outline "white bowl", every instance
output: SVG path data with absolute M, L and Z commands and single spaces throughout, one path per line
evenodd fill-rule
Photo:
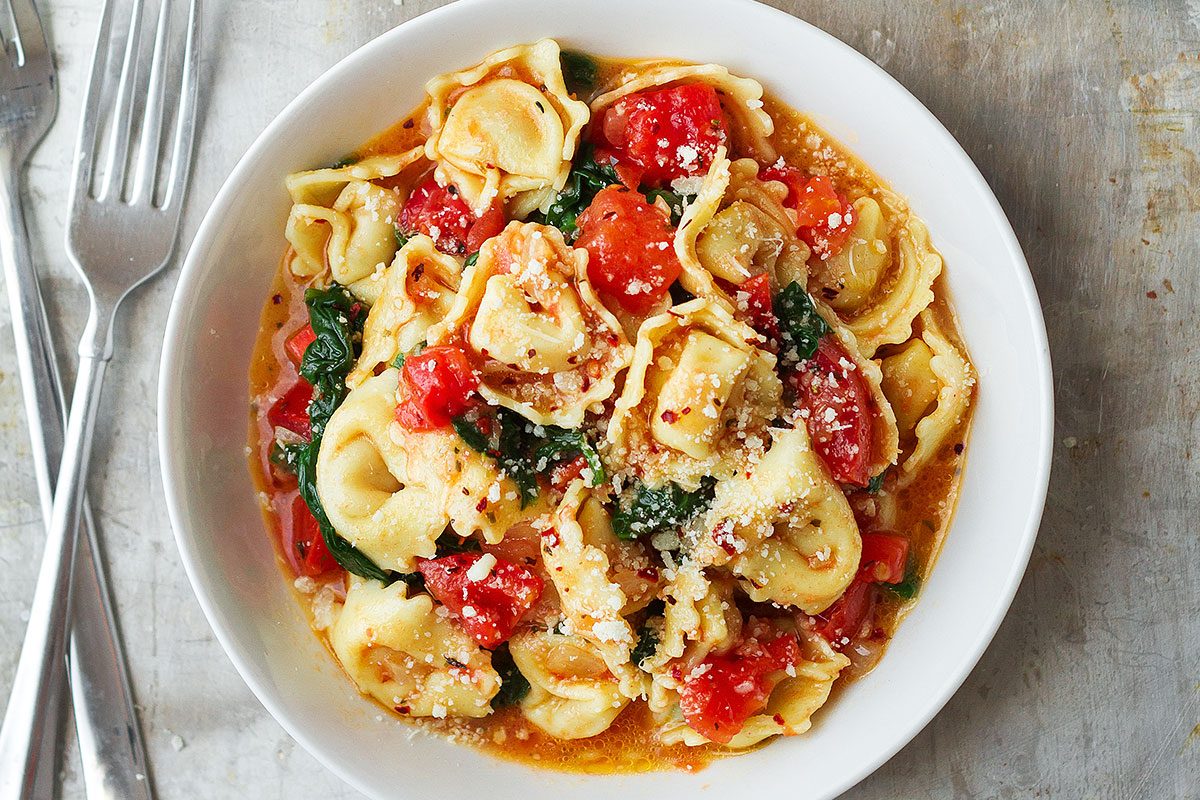
M 785 13 L 746 0 L 461 0 L 389 31 L 333 67 L 284 110 L 238 164 L 206 216 L 188 255 L 172 305 L 162 364 L 159 412 L 161 459 L 168 506 L 188 576 L 221 643 L 254 693 L 295 739 L 344 779 L 371 797 L 478 796 L 525 799 L 630 797 L 759 796 L 782 789 L 816 800 L 835 796 L 866 776 L 910 740 L 947 701 L 979 659 L 1010 604 L 1035 539 L 1048 481 L 1052 412 L 1049 354 L 1039 304 L 1021 251 L 1001 208 L 973 164 L 942 125 L 889 75 L 842 43 Z M 877 669 L 842 693 L 805 736 L 781 739 L 754 753 L 716 762 L 700 773 L 581 776 L 540 771 L 420 735 L 360 697 L 312 633 L 276 562 L 246 466 L 248 364 L 261 310 L 283 247 L 289 201 L 282 184 L 285 174 L 336 160 L 416 106 L 428 77 L 473 63 L 492 50 L 545 36 L 600 54 L 673 57 L 724 64 L 811 115 L 879 172 L 926 221 L 943 256 L 962 330 L 980 377 L 980 392 L 957 517 L 933 574 Z

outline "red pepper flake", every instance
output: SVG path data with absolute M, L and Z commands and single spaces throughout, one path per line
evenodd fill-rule
M 657 567 L 651 566 L 638 570 L 637 575 L 644 580 L 657 582 L 659 578 L 659 573 Z
M 674 424 L 680 416 L 673 411 L 668 409 L 662 412 L 661 417 L 664 422 L 668 424 Z

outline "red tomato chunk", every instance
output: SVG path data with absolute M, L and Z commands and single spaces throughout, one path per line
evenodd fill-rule
M 272 405 L 267 414 L 268 420 L 272 426 L 284 428 L 306 439 L 311 438 L 311 423 L 308 408 L 313 396 L 313 388 L 305 379 L 301 379 Z
M 405 360 L 400 375 L 401 400 L 396 409 L 396 418 L 404 427 L 414 431 L 428 431 L 444 427 L 475 404 L 472 396 L 479 382 L 464 352 L 459 347 L 443 345 L 429 348 Z
M 759 172 L 759 178 L 764 181 L 779 181 L 789 188 L 784 205 L 797 212 L 797 235 L 805 241 L 819 258 L 826 259 L 839 252 L 845 245 L 855 222 L 855 209 L 837 190 L 832 180 L 825 176 L 808 177 L 804 172 L 781 161 Z
M 734 297 L 740 302 L 744 293 L 746 307 L 744 313 L 747 322 L 757 331 L 770 339 L 778 339 L 780 333 L 778 320 L 773 311 L 770 277 L 766 272 L 752 277 L 736 287 Z
M 629 163 L 643 171 L 642 178 L 647 184 L 660 185 L 676 178 L 704 174 L 713 160 L 717 149 L 728 142 L 728 124 L 715 89 L 706 84 L 694 83 L 629 95 L 617 101 L 604 114 L 601 131 L 619 161 Z
M 726 655 L 711 655 L 684 677 L 680 693 L 680 706 L 687 725 L 714 742 L 729 743 L 742 728 L 749 717 L 766 707 L 771 692 L 781 677 L 775 674 L 802 660 L 796 637 L 792 634 L 783 634 L 764 644 L 755 639 L 747 639 Z
M 860 563 L 860 572 L 866 577 L 876 582 L 894 584 L 901 583 L 905 578 L 909 549 L 909 541 L 907 537 L 895 533 L 870 532 L 861 534 L 862 544 L 862 553 Z
M 477 251 L 484 241 L 499 233 L 506 223 L 502 204 L 495 204 L 477 219 L 454 185 L 440 186 L 432 176 L 413 190 L 400 212 L 399 227 L 406 234 L 423 233 L 433 238 L 438 249 L 451 255 L 464 255 Z
M 814 357 L 802 363 L 792 377 L 797 393 L 797 402 L 809 432 L 813 447 L 837 481 L 864 487 L 870 478 L 868 471 L 872 453 L 872 401 L 865 382 L 857 367 L 834 337 L 827 335 L 821 339 Z
M 292 542 L 298 556 L 299 571 L 305 576 L 314 577 L 335 569 L 341 568 L 330 552 L 320 531 L 318 522 L 311 512 L 301 496 L 297 495 L 292 502 Z
M 460 621 L 463 628 L 483 647 L 493 648 L 509 638 L 522 618 L 537 601 L 543 590 L 543 580 L 522 566 L 483 553 L 462 553 L 434 559 L 423 559 L 418 562 L 418 569 L 424 578 L 428 591 Z M 488 569 L 471 570 L 484 558 L 494 559 L 494 564 Z
M 317 338 L 311 324 L 306 324 L 286 340 L 285 345 L 285 350 L 290 360 L 299 367 L 308 346 Z
M 681 271 L 681 266 L 673 248 L 674 230 L 667 215 L 660 209 L 647 203 L 644 196 L 623 186 L 610 186 L 600 191 L 576 222 L 580 232 L 574 246 L 589 252 L 588 276 L 594 286 L 602 293 L 617 300 L 626 310 L 637 313 L 647 312 L 664 296 Z
M 841 650 L 862 632 L 864 624 L 873 613 L 875 588 L 871 579 L 860 571 L 837 601 L 814 619 L 817 633 L 824 637 L 835 649 Z

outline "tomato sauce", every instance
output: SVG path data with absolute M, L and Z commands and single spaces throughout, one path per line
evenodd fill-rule
M 501 709 L 486 719 L 409 720 L 415 725 L 460 743 L 471 744 L 501 758 L 559 770 L 587 773 L 635 772 L 668 769 L 697 770 L 728 752 L 717 746 L 662 745 L 656 738 L 650 712 L 643 702 L 629 705 L 606 731 L 588 739 L 560 740 L 539 731 L 514 708 Z M 266 413 L 300 378 L 288 355 L 285 342 L 307 322 L 303 283 L 288 270 L 289 252 L 277 266 L 272 292 L 265 306 L 251 364 L 249 437 L 251 470 L 262 501 L 267 526 L 277 546 L 282 570 L 293 579 L 302 574 L 300 557 L 295 546 L 291 509 L 297 494 L 295 479 L 275 468 L 270 459 L 275 431 Z M 900 490 L 886 488 L 873 498 L 860 494 L 855 502 L 871 504 L 890 530 L 909 536 L 911 559 L 923 584 L 932 569 L 954 514 L 970 425 L 970 408 L 955 433 L 913 481 Z M 849 199 L 870 195 L 878 197 L 887 215 L 907 211 L 871 170 L 802 114 L 767 95 L 763 105 L 777 126 L 771 142 L 788 163 L 814 175 L 828 175 Z M 836 698 L 842 687 L 869 671 L 878 661 L 907 610 L 918 600 L 903 600 L 888 591 L 874 591 L 874 629 L 866 638 L 853 640 L 841 650 L 852 662 L 836 683 L 830 703 L 814 716 L 816 726 L 824 714 L 836 712 Z M 404 151 L 423 141 L 425 105 L 359 149 L 358 157 Z M 944 279 L 939 279 L 931 309 L 946 336 L 964 352 Z M 597 95 L 638 62 L 599 59 Z M 312 615 L 312 584 L 297 595 Z M 406 174 L 393 179 L 397 185 L 413 186 L 422 176 Z M 329 583 L 336 593 L 343 591 L 341 574 Z

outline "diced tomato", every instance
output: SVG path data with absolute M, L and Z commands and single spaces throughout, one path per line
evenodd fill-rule
M 709 656 L 689 674 L 683 677 L 683 684 L 680 690 L 680 707 L 687 725 L 714 742 L 727 743 L 741 730 L 748 718 L 765 707 L 778 679 L 772 675 L 799 661 L 802 657 L 794 634 L 783 634 L 765 644 L 749 638 L 728 654 Z
M 458 619 L 465 631 L 484 647 L 493 648 L 509 638 L 520 620 L 537 601 L 543 590 L 543 580 L 525 567 L 483 553 L 460 553 L 439 558 L 418 560 L 418 567 L 430 593 Z M 471 568 L 484 557 L 495 559 L 495 564 L 482 575 L 471 575 Z
M 828 177 L 818 176 L 811 179 L 802 190 L 797 207 L 799 237 L 807 243 L 818 257 L 825 259 L 837 253 L 844 247 L 855 222 L 854 206 L 835 190 L 833 183 Z
M 683 269 L 673 248 L 674 230 L 666 213 L 647 202 L 644 196 L 623 186 L 611 186 L 599 191 L 589 206 L 577 219 L 579 234 L 574 246 L 589 252 L 588 275 L 593 285 L 601 292 L 615 299 L 627 310 L 637 313 L 648 311 L 665 295 Z
M 759 178 L 764 181 L 779 181 L 788 187 L 788 193 L 784 200 L 784 205 L 797 211 L 798 236 L 809 245 L 818 257 L 826 259 L 840 251 L 844 247 L 855 222 L 855 209 L 837 190 L 832 180 L 825 176 L 808 177 L 803 171 L 780 161 L 760 171 Z
M 555 490 L 563 492 L 574 480 L 578 479 L 587 465 L 586 460 L 581 454 L 572 459 L 555 464 L 550 474 L 550 483 Z
M 298 366 L 302 362 L 304 354 L 309 346 L 317 338 L 311 324 L 306 324 L 285 341 L 285 350 L 290 360 Z
M 643 171 L 641 180 L 657 186 L 677 178 L 702 174 L 708 169 L 718 148 L 728 142 L 729 126 L 715 89 L 708 84 L 694 83 L 632 94 L 618 100 L 605 112 L 600 129 L 604 138 L 616 153 L 619 161 L 629 163 Z
M 776 181 L 784 184 L 788 188 L 788 193 L 783 202 L 785 206 L 794 209 L 798 206 L 800 196 L 808 179 L 808 175 L 802 170 L 787 164 L 781 159 L 772 165 L 761 170 L 758 175 L 759 179 L 763 181 Z
M 902 582 L 905 577 L 910 543 L 907 537 L 893 533 L 870 532 L 861 534 L 862 552 L 860 563 L 860 572 L 871 581 L 895 584 Z
M 840 598 L 814 619 L 816 631 L 822 636 L 836 649 L 841 649 L 858 636 L 873 609 L 875 590 L 871 579 L 860 572 L 852 581 Z
M 770 277 L 766 272 L 752 277 L 738 286 L 736 291 L 747 294 L 745 314 L 747 321 L 754 329 L 771 339 L 778 339 L 780 333 L 779 322 L 773 311 Z
M 301 379 L 272 405 L 267 414 L 268 420 L 273 427 L 282 427 L 306 439 L 311 438 L 311 421 L 307 410 L 313 396 L 313 387 L 306 381 Z
M 499 202 L 495 202 L 473 223 L 468 233 L 465 245 L 467 254 L 478 252 L 485 241 L 497 235 L 503 230 L 507 223 L 505 211 L 503 204 Z
M 341 567 L 330 552 L 320 531 L 318 522 L 300 495 L 296 495 L 292 504 L 292 541 L 298 555 L 299 570 L 303 575 L 313 577 Z
M 820 340 L 814 357 L 801 363 L 791 378 L 797 392 L 797 402 L 809 433 L 814 450 L 820 455 L 835 480 L 858 486 L 867 485 L 872 454 L 872 399 L 859 369 L 833 335 L 826 335 Z
M 505 213 L 502 204 L 496 203 L 477 219 L 454 185 L 440 186 L 432 175 L 413 190 L 400 212 L 399 227 L 405 233 L 423 233 L 433 238 L 438 249 L 451 255 L 464 255 L 476 251 L 483 242 L 503 230 Z
M 463 350 L 450 344 L 428 348 L 406 359 L 401 370 L 400 382 L 402 399 L 396 408 L 396 418 L 404 427 L 414 431 L 427 431 L 443 427 L 474 405 L 472 395 L 480 383 Z

